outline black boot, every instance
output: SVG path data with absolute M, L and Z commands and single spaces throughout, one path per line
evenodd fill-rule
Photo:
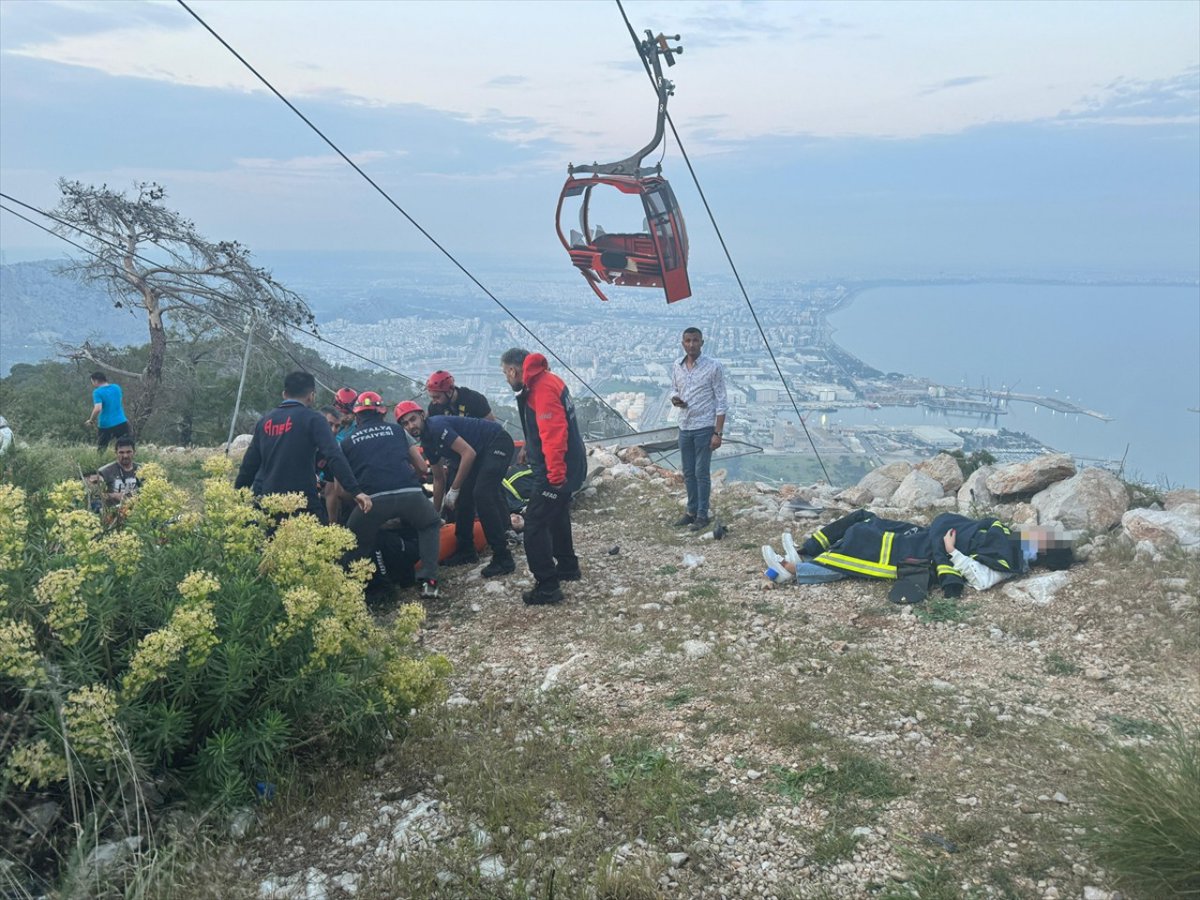
M 523 602 L 527 605 L 551 605 L 559 603 L 564 599 L 561 589 L 557 584 L 547 582 L 539 584 L 532 589 L 525 591 L 522 595 Z
M 479 572 L 482 578 L 491 578 L 506 575 L 515 571 L 515 561 L 510 551 L 506 548 L 494 551 L 490 563 Z
M 479 556 L 473 547 L 469 546 L 465 548 L 460 547 L 449 557 L 445 560 L 440 564 L 447 567 L 452 567 L 475 564 L 479 562 Z

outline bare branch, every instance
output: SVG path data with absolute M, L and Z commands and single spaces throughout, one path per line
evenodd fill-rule
M 85 342 L 81 345 L 73 345 L 61 343 L 56 343 L 56 354 L 62 358 L 74 361 L 85 359 L 108 371 L 125 376 L 139 379 L 143 378 L 143 373 L 137 373 L 122 369 L 108 361 L 98 357 L 89 342 Z

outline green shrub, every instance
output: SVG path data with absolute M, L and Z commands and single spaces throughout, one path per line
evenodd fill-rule
M 964 478 L 968 477 L 982 467 L 996 464 L 996 458 L 986 450 L 977 450 L 967 455 L 960 449 L 948 453 L 958 462 Z
M 1091 839 L 1099 860 L 1127 886 L 1149 897 L 1200 897 L 1200 740 L 1177 722 L 1173 722 L 1168 736 L 1153 745 L 1112 749 L 1097 756 L 1093 763 L 1092 782 L 1095 786 L 1095 818 Z
M 283 782 L 301 759 L 319 753 L 370 752 L 413 708 L 438 697 L 449 667 L 444 658 L 417 653 L 412 640 L 424 616 L 420 606 L 403 607 L 391 628 L 376 626 L 362 601 L 371 563 L 362 560 L 345 568 L 338 561 L 355 540 L 346 529 L 321 527 L 311 515 L 291 516 L 271 532 L 275 514 L 297 509 L 300 495 L 270 498 L 270 509 L 258 509 L 247 491 L 232 488 L 225 457 L 211 457 L 200 498 L 171 484 L 157 464 L 141 466 L 142 488 L 107 528 L 86 506 L 82 484 L 76 478 L 37 495 L 0 482 L 0 695 L 6 744 L 0 747 L 0 805 L 22 808 L 52 797 L 99 833 L 105 811 L 126 806 L 129 784 L 151 784 L 166 798 L 222 807 L 252 801 L 267 783 Z

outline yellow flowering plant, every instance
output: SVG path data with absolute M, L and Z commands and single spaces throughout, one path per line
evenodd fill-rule
M 364 588 L 373 571 L 370 561 L 344 562 L 355 541 L 347 529 L 320 525 L 296 495 L 256 501 L 248 491 L 232 488 L 229 461 L 217 455 L 205 462 L 203 483 L 184 489 L 153 462 L 138 467 L 142 485 L 122 521 L 104 524 L 91 510 L 81 483 L 67 479 L 37 493 L 0 483 L 0 701 L 20 717 L 0 755 L 0 768 L 13 783 L 33 791 L 58 785 L 77 767 L 90 785 L 118 789 L 132 764 L 145 777 L 182 785 L 188 800 L 242 803 L 253 798 L 255 781 L 283 781 L 302 753 L 362 753 L 383 740 L 412 709 L 441 697 L 450 664 L 419 649 L 414 639 L 424 617 L 420 607 L 402 607 L 390 629 L 377 625 L 364 604 Z

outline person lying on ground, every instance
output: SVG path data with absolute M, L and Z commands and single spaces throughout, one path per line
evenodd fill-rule
M 1035 562 L 1054 570 L 1067 568 L 1074 559 L 1069 535 L 1043 526 L 1008 527 L 995 518 L 972 519 L 949 513 L 938 516 L 929 526 L 884 519 L 862 509 L 813 532 L 798 551 L 790 534 L 783 534 L 784 554 L 778 554 L 769 545 L 762 548 L 768 579 L 777 583 L 819 584 L 850 577 L 889 579 L 918 578 L 923 575 L 939 584 L 947 597 L 959 597 L 965 583 L 980 591 L 1025 572 Z

